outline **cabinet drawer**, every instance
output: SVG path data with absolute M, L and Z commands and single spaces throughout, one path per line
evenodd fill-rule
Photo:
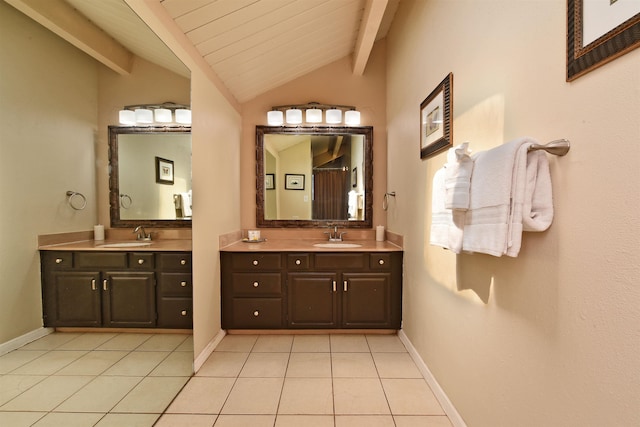
M 304 270 L 308 269 L 311 265 L 311 255 L 307 253 L 303 254 L 287 254 L 287 266 L 289 270 Z
M 281 273 L 232 273 L 232 291 L 234 296 L 244 296 L 281 295 Z
M 369 266 L 367 261 L 365 261 L 367 255 L 363 253 L 315 253 L 315 268 L 325 270 L 348 269 L 362 269 Z
M 160 298 L 158 305 L 158 327 L 169 328 L 191 329 L 193 326 L 192 299 L 190 298 Z
M 192 274 L 188 273 L 160 273 L 160 293 L 164 296 L 176 296 L 191 297 L 193 292 L 192 279 Z
M 154 254 L 147 252 L 139 252 L 137 253 L 129 253 L 129 265 L 131 269 L 138 270 L 149 270 L 154 269 Z
M 369 257 L 369 266 L 371 270 L 391 270 L 391 254 L 387 253 L 372 253 Z
M 234 298 L 232 302 L 232 325 L 225 325 L 229 328 L 247 328 L 251 329 L 270 328 L 282 328 L 282 300 L 279 298 Z
M 47 268 L 56 269 L 68 269 L 73 267 L 73 253 L 71 252 L 43 251 L 43 266 Z
M 158 260 L 161 270 L 171 270 L 180 271 L 191 272 L 192 266 L 192 253 L 162 253 L 158 254 Z
M 76 252 L 75 255 L 74 264 L 76 268 L 127 268 L 127 262 L 128 252 Z
M 281 258 L 280 254 L 266 253 L 234 253 L 231 258 L 232 258 L 232 269 L 251 270 L 281 269 Z

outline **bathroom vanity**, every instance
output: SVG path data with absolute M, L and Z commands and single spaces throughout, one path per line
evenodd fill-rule
M 109 248 L 91 241 L 40 247 L 44 327 L 148 328 L 192 329 L 192 273 L 191 252 L 186 243 L 173 241 L 155 242 L 148 246 L 121 248 Z
M 320 248 L 313 245 L 319 242 L 275 240 L 261 243 L 251 243 L 239 242 L 221 249 L 222 328 L 228 329 L 400 329 L 402 308 L 402 266 L 403 254 L 400 248 L 388 242 L 359 241 L 357 247 Z

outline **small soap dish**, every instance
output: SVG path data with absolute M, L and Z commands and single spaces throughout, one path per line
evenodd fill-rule
M 243 238 L 242 241 L 242 242 L 249 243 L 259 243 L 264 242 L 267 240 L 265 239 L 251 240 L 247 238 Z

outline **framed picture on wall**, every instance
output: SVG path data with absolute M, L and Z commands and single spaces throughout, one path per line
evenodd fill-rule
M 155 157 L 156 173 L 156 182 L 161 184 L 165 184 L 174 185 L 174 161 L 158 157 Z
M 614 0 L 588 1 L 582 0 L 567 0 L 567 73 L 566 80 L 571 81 L 591 71 L 640 46 L 640 1 Z
M 285 174 L 285 189 L 290 190 L 304 190 L 305 186 L 305 176 L 300 174 Z
M 268 190 L 274 190 L 275 188 L 275 174 L 265 174 L 265 189 Z
M 424 99 L 420 105 L 420 152 L 421 160 L 430 157 L 452 146 L 452 96 L 453 74 L 449 73 L 439 85 Z

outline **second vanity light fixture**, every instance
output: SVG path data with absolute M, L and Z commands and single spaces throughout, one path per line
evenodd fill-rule
M 121 125 L 140 126 L 151 125 L 155 123 L 164 124 L 169 124 L 174 123 L 180 125 L 191 125 L 191 111 L 189 106 L 170 102 L 166 102 L 162 104 L 146 104 L 125 106 L 124 109 L 119 111 L 119 121 Z
M 360 124 L 360 113 L 354 106 L 350 106 L 330 104 L 322 104 L 315 102 L 311 102 L 306 104 L 275 106 L 267 114 L 267 121 L 269 126 L 279 126 L 285 123 L 292 125 L 302 124 L 303 120 L 303 110 L 305 114 L 305 123 L 314 124 L 322 123 L 324 114 L 326 124 L 341 124 L 344 110 L 344 124 L 352 126 L 356 126 Z

